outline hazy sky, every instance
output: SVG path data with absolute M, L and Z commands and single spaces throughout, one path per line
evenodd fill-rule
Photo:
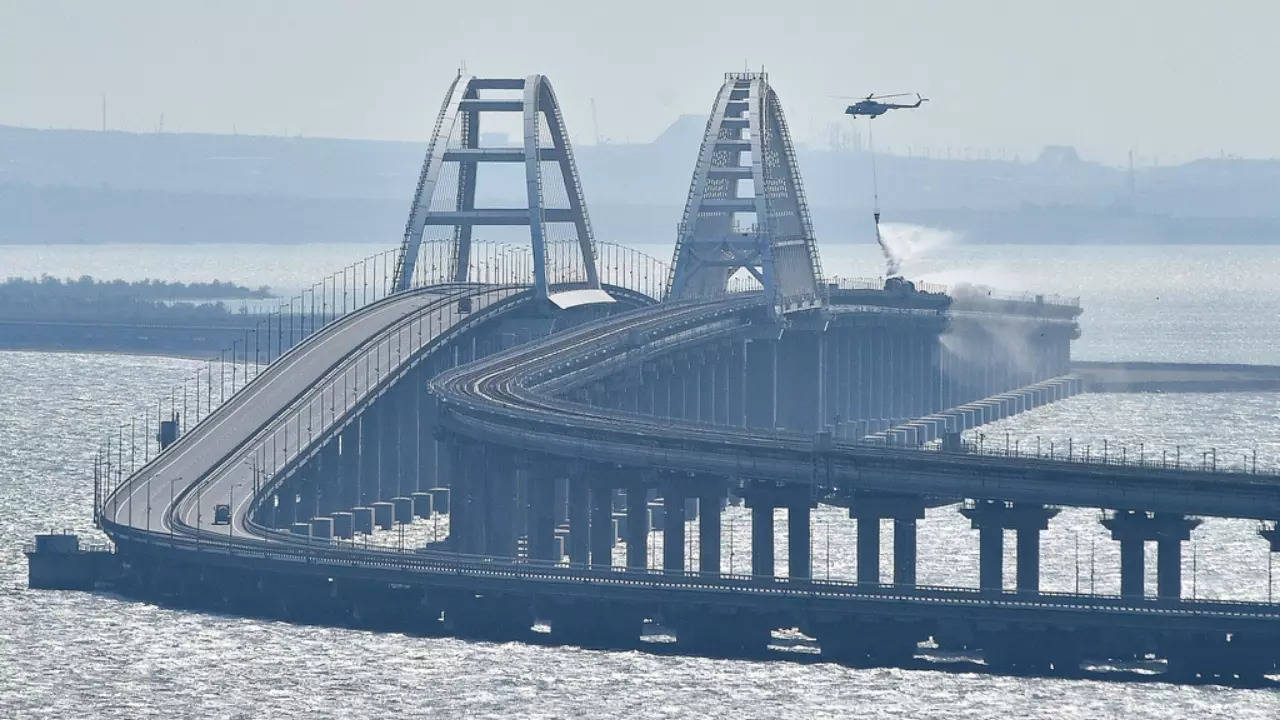
M 579 143 L 593 138 L 589 100 L 595 98 L 602 134 L 616 140 L 649 140 L 681 113 L 707 113 L 724 71 L 765 65 L 799 141 L 826 143 L 830 123 L 852 126 L 836 96 L 916 89 L 934 99 L 924 109 L 875 120 L 877 147 L 1021 154 L 1024 159 L 1049 143 L 1075 145 L 1085 157 L 1120 164 L 1129 149 L 1165 164 L 1222 152 L 1249 157 L 1280 157 L 1280 100 L 1273 74 L 1280 65 L 1280 3 L 1268 0 L 902 1 L 644 2 L 451 2 L 420 0 L 410 2 L 113 0 L 108 2 L 0 0 L 0 125 L 98 128 L 101 94 L 107 94 L 109 128 L 154 131 L 163 112 L 166 130 L 425 140 L 445 89 L 460 62 L 479 75 L 548 74 L 563 104 L 571 132 Z

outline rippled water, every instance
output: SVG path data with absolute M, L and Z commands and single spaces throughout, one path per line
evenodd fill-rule
M 26 590 L 21 543 L 48 526 L 86 530 L 92 489 L 84 469 L 97 437 L 137 398 L 186 374 L 194 363 L 172 359 L 78 354 L 0 353 L 0 717 L 367 717 L 376 714 L 451 717 L 791 717 L 988 718 L 1220 717 L 1272 719 L 1280 715 L 1278 691 L 1005 677 L 947 672 L 844 668 L 836 665 L 717 660 L 403 636 L 175 611 L 101 594 Z M 1206 434 L 1222 447 L 1248 448 L 1259 437 L 1260 463 L 1280 460 L 1274 426 L 1280 415 L 1280 393 L 1255 396 L 1172 395 L 1080 397 L 986 429 L 987 440 L 1003 436 L 1005 424 L 1025 439 L 1048 427 L 1076 434 L 1141 437 L 1175 443 L 1194 433 Z M 1186 567 L 1187 592 L 1238 597 L 1265 598 L 1266 553 L 1250 522 L 1212 520 L 1196 532 L 1196 568 Z M 1090 539 L 1094 543 L 1097 591 L 1116 590 L 1118 558 L 1091 511 L 1067 510 L 1045 535 L 1044 587 L 1074 590 L 1076 569 L 1087 592 Z M 976 539 L 953 508 L 938 508 L 920 524 L 920 581 L 972 585 L 977 581 Z M 830 555 L 832 576 L 852 575 L 854 521 L 826 510 L 815 515 L 814 570 L 822 578 Z M 745 519 L 738 520 L 734 562 L 739 570 L 748 564 Z M 1078 537 L 1082 563 L 1074 563 Z

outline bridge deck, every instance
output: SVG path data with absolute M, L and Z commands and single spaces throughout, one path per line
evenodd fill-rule
M 254 491 L 254 457 L 261 473 L 270 473 L 295 457 L 311 438 L 320 436 L 372 391 L 418 350 L 461 320 L 456 300 L 466 295 L 472 298 L 472 313 L 523 291 L 515 287 L 457 285 L 431 287 L 392 296 L 332 323 L 296 346 L 130 479 L 109 498 L 104 510 L 106 519 L 120 525 L 165 532 L 186 528 L 210 528 L 216 504 L 227 503 L 233 505 L 232 524 L 218 530 L 242 537 L 252 535 L 244 519 Z M 172 498 L 176 515 L 168 513 Z

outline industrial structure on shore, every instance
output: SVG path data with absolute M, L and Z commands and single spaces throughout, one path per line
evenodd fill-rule
M 457 78 L 447 92 L 423 166 L 401 249 L 380 271 L 352 266 L 312 290 L 310 312 L 255 333 L 232 359 L 229 395 L 225 368 L 169 394 L 137 427 L 140 445 L 119 434 L 95 461 L 95 519 L 115 543 L 115 565 L 50 541 L 31 552 L 33 584 L 53 587 L 108 574 L 115 588 L 144 598 L 308 621 L 612 647 L 639 647 L 648 626 L 667 629 L 681 652 L 753 657 L 768 654 L 773 631 L 792 628 L 810 639 L 822 658 L 857 664 L 909 664 L 924 642 L 972 653 L 997 670 L 1076 675 L 1085 661 L 1165 660 L 1169 678 L 1253 681 L 1275 671 L 1280 652 L 1280 605 L 1183 598 L 1180 548 L 1202 516 L 1280 519 L 1280 476 L 1129 458 L 1084 456 L 1070 448 L 995 453 L 962 445 L 959 432 L 1081 391 L 1069 363 L 1080 308 L 1074 299 L 949 292 L 900 278 L 862 281 L 824 277 L 782 106 L 763 73 L 726 74 L 707 123 L 670 267 L 595 240 L 559 104 L 546 78 Z M 1040 533 L 1067 506 L 1098 508 L 1122 551 L 1120 596 L 1040 591 Z M 917 523 L 928 507 L 956 504 L 978 533 L 979 588 L 931 587 L 916 583 Z M 812 573 L 811 512 L 820 504 L 844 507 L 857 523 L 856 581 L 817 580 Z M 493 162 L 523 166 L 529 202 L 520 208 L 476 207 L 477 187 Z M 379 548 L 353 538 L 411 523 L 415 517 L 447 518 L 448 533 L 423 547 Z M 722 510 L 740 499 L 750 510 L 750 572 L 724 566 Z M 525 130 L 520 147 L 481 146 L 481 122 L 492 113 L 517 113 Z M 492 225 L 528 226 L 528 247 L 482 248 L 472 232 Z M 1005 530 L 1016 536 L 1016 588 L 1002 587 Z M 1144 544 L 1158 546 L 1157 593 L 1144 594 Z M 892 568 L 880 568 L 880 521 L 893 522 Z M 785 558 L 774 557 L 777 511 L 785 511 Z M 1280 546 L 1274 525 L 1263 525 L 1273 551 Z M 662 550 L 650 551 L 656 527 Z

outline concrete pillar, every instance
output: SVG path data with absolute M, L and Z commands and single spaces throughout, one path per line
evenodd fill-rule
M 1058 509 L 1039 505 L 987 500 L 978 500 L 971 506 L 962 508 L 961 512 L 971 520 L 971 526 L 979 531 L 980 553 L 980 589 L 998 591 L 1003 589 L 1003 530 L 1012 529 L 1016 531 L 1017 565 L 1017 588 L 1019 592 L 1034 593 L 1039 592 L 1039 532 L 1047 528 L 1049 520 L 1058 513 Z
M 726 423 L 732 426 L 741 427 L 745 425 L 745 396 L 744 392 L 745 374 L 745 341 L 735 343 L 731 346 L 731 350 L 724 356 L 723 365 L 724 388 L 726 411 Z
M 353 537 L 354 531 L 354 523 L 352 513 L 344 511 L 339 511 L 331 513 L 333 537 L 341 539 L 349 539 Z
M 752 554 L 752 574 L 758 577 L 766 577 L 770 578 L 774 576 L 774 528 L 773 505 L 771 501 L 760 499 L 751 503 L 752 519 L 752 536 L 751 540 Z
M 353 531 L 357 533 L 372 534 L 374 526 L 373 517 L 373 511 L 371 507 L 356 506 L 351 511 L 353 526 Z
M 409 497 L 396 497 L 391 500 L 394 510 L 394 519 L 396 523 L 409 524 L 413 522 L 413 499 Z
M 584 564 L 589 562 L 589 529 L 590 525 L 589 506 L 589 487 L 587 481 L 578 471 L 569 478 L 568 507 L 569 534 L 568 551 L 571 563 Z
M 648 568 L 647 543 L 649 526 L 647 498 L 647 488 L 638 483 L 626 487 L 626 531 L 625 536 L 627 552 L 627 568 L 643 570 Z
M 428 518 L 434 513 L 433 497 L 430 492 L 414 492 L 411 496 L 413 507 L 413 512 L 416 517 L 423 518 Z
M 1019 593 L 1038 593 L 1039 587 L 1040 562 L 1039 558 L 1040 540 L 1040 529 L 1035 527 L 1022 527 L 1016 529 L 1016 586 Z
M 1157 595 L 1162 598 L 1177 599 L 1181 594 L 1181 543 L 1189 539 L 1191 530 L 1200 524 L 1200 520 L 1178 515 L 1127 510 L 1116 511 L 1103 519 L 1103 523 L 1111 532 L 1113 539 L 1120 542 L 1121 566 L 1121 595 L 1138 599 L 1145 595 L 1144 543 L 1149 540 L 1157 541 Z
M 1137 537 L 1127 537 L 1120 540 L 1121 588 L 1121 596 L 1142 598 L 1145 593 L 1144 584 L 1145 574 L 1144 541 Z
M 382 501 L 371 503 L 370 507 L 372 508 L 375 526 L 383 530 L 388 530 L 392 529 L 394 516 L 394 508 L 393 503 Z
M 315 517 L 310 520 L 311 530 L 311 537 L 327 540 L 333 537 L 333 522 L 332 518 L 326 517 Z
M 856 515 L 857 520 L 856 555 L 857 566 L 856 570 L 857 582 L 861 584 L 878 584 L 880 580 L 879 568 L 880 540 L 879 515 L 869 513 Z
M 811 549 L 810 506 L 808 500 L 794 502 L 788 506 L 788 576 L 793 579 L 811 579 Z
M 1157 596 L 1164 599 L 1180 599 L 1182 589 L 1181 574 L 1181 540 L 1174 538 L 1162 538 L 1157 541 Z
M 980 574 L 979 585 L 981 590 L 1000 591 L 1003 587 L 1003 538 L 1004 528 L 998 524 L 993 523 L 982 525 L 979 529 Z
M 895 518 L 893 523 L 894 527 L 894 581 L 895 585 L 907 587 L 914 587 L 916 583 L 917 545 L 917 530 L 915 518 Z
M 554 514 L 554 501 L 555 485 L 554 478 L 547 477 L 523 471 L 528 474 L 528 498 L 526 523 L 528 544 L 528 555 L 532 559 L 550 562 L 560 561 L 554 550 L 555 519 Z
M 745 418 L 747 427 L 759 429 L 774 429 L 777 421 L 776 407 L 777 387 L 777 342 L 770 340 L 753 340 L 746 344 Z
M 296 516 L 297 498 L 296 493 L 290 484 L 286 483 L 276 492 L 276 527 L 288 528 L 295 522 Z
M 513 460 L 509 454 L 502 453 L 486 457 L 487 473 L 482 510 L 487 512 L 485 527 L 485 552 L 490 555 L 505 557 L 514 557 L 516 553 L 516 530 L 517 514 L 515 472 Z
M 704 493 L 699 498 L 699 571 L 704 574 L 709 573 L 719 574 L 721 566 L 721 505 L 722 493 Z
M 663 570 L 683 572 L 685 568 L 685 493 L 669 484 L 663 491 L 664 529 Z
M 609 568 L 612 564 L 613 529 L 612 524 L 612 488 L 602 482 L 591 485 L 590 550 L 590 561 L 593 567 Z
M 309 462 L 300 474 L 301 478 L 298 494 L 298 517 L 305 518 L 311 518 L 318 515 L 318 494 L 317 481 L 314 462 Z
M 338 462 L 338 469 L 340 492 L 340 506 L 346 508 L 354 507 L 360 504 L 358 477 L 359 467 L 359 432 L 358 423 L 353 423 L 342 431 L 339 438 L 340 450 Z

